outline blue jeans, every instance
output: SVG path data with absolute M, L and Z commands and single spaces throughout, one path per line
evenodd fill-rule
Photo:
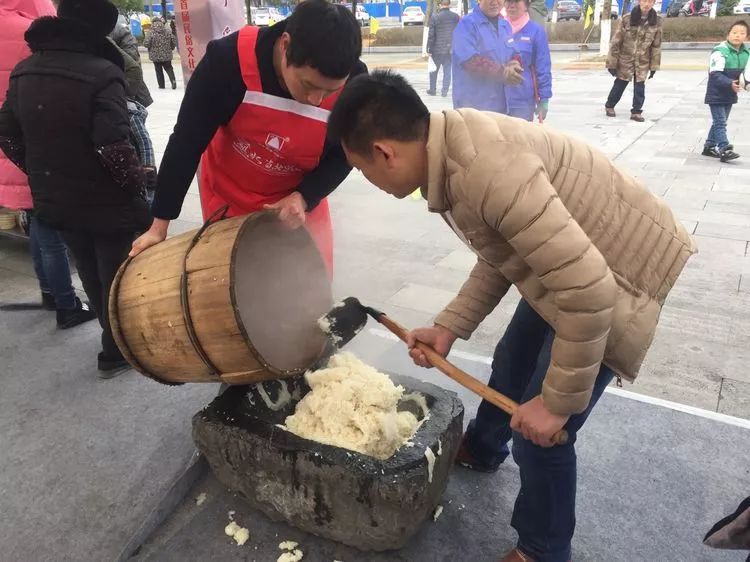
M 61 234 L 44 223 L 32 211 L 30 226 L 30 239 L 33 265 L 39 282 L 41 291 L 53 295 L 57 309 L 75 309 L 75 291 L 72 285 L 71 277 L 66 247 Z
M 727 122 L 732 109 L 732 104 L 709 104 L 713 122 L 706 139 L 705 147 L 708 148 L 718 147 L 719 150 L 723 150 L 730 144 L 727 135 Z
M 476 417 L 470 422 L 466 437 L 466 445 L 469 451 L 478 461 L 490 466 L 495 466 L 504 461 L 509 454 L 507 443 L 513 437 L 513 457 L 520 470 L 521 488 L 516 500 L 511 525 L 519 533 L 518 548 L 538 562 L 568 562 L 571 558 L 571 542 L 575 529 L 576 465 L 575 443 L 577 435 L 605 388 L 614 376 L 613 371 L 602 364 L 588 407 L 583 413 L 572 415 L 564 427 L 569 433 L 569 443 L 545 449 L 535 445 L 510 429 L 510 416 L 485 401 L 480 404 Z M 554 331 L 526 302 L 522 300 L 495 352 L 489 386 L 523 404 L 539 395 L 549 365 Z
M 434 72 L 429 73 L 430 91 L 432 92 L 436 92 L 438 72 L 442 66 L 443 70 L 442 94 L 446 96 L 450 88 L 452 76 L 452 58 L 450 53 L 446 54 L 435 54 L 431 55 L 434 62 L 437 68 Z

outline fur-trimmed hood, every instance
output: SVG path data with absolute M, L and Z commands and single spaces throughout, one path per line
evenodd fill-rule
M 73 19 L 54 17 L 43 17 L 33 22 L 24 36 L 32 52 L 51 50 L 81 52 L 86 52 L 107 60 L 124 70 L 124 64 L 122 56 L 115 46 L 105 37 L 101 37 L 94 33 L 90 27 L 85 24 Z
M 654 26 L 658 24 L 658 15 L 656 11 L 652 8 L 648 13 L 644 15 L 641 10 L 640 6 L 636 6 L 631 12 L 631 25 L 635 26 L 639 26 L 642 20 L 645 20 L 647 25 Z

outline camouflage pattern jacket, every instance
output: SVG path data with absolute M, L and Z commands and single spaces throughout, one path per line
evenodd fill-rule
M 632 13 L 624 16 L 610 44 L 609 53 L 607 60 L 607 68 L 616 70 L 618 79 L 629 81 L 634 80 L 641 83 L 646 80 L 650 71 L 659 70 L 661 57 L 662 27 L 662 19 L 659 15 L 655 17 L 642 18 L 638 25 L 631 24 Z

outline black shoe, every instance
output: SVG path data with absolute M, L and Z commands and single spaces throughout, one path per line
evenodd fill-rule
M 56 304 L 54 296 L 50 293 L 42 292 L 42 309 L 50 311 L 56 311 Z
M 721 152 L 720 161 L 724 163 L 734 160 L 741 156 L 728 147 Z
M 172 82 L 171 85 L 173 90 L 174 90 L 178 87 L 177 86 L 176 82 Z
M 435 96 L 436 94 L 436 92 L 432 90 L 428 90 L 426 91 L 427 95 L 431 96 Z
M 701 155 L 715 158 L 719 158 L 721 157 L 721 153 L 718 148 L 714 146 L 715 147 L 704 147 L 703 151 L 702 151 Z
M 466 434 L 463 435 L 455 460 L 455 463 L 465 468 L 479 472 L 488 473 L 496 473 L 499 469 L 500 465 L 492 466 L 479 462 L 470 452 L 466 444 Z
M 88 303 L 82 303 L 78 297 L 75 297 L 75 307 L 69 310 L 63 309 L 58 309 L 56 313 L 57 317 L 57 325 L 59 329 L 68 329 L 97 318 L 96 312 L 92 309 Z
M 445 92 L 441 94 L 442 96 L 442 97 L 446 98 L 444 97 L 448 97 L 448 92 Z
M 110 379 L 118 376 L 130 368 L 130 366 L 126 359 L 121 356 L 117 358 L 107 358 L 102 351 L 98 355 L 98 371 L 99 369 L 98 377 L 101 379 Z

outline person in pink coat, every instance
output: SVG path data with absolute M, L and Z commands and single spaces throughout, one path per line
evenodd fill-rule
M 49 310 L 56 310 L 58 328 L 66 329 L 96 318 L 95 313 L 76 296 L 72 283 L 65 245 L 60 234 L 39 220 L 31 212 L 30 228 L 32 258 L 42 294 L 42 305 Z M 34 20 L 40 17 L 55 15 L 55 8 L 49 0 L 0 0 L 0 87 L 0 106 L 5 100 L 11 72 L 18 62 L 31 55 L 23 35 Z M 0 206 L 16 210 L 29 210 L 33 208 L 32 194 L 25 174 L 0 152 Z

